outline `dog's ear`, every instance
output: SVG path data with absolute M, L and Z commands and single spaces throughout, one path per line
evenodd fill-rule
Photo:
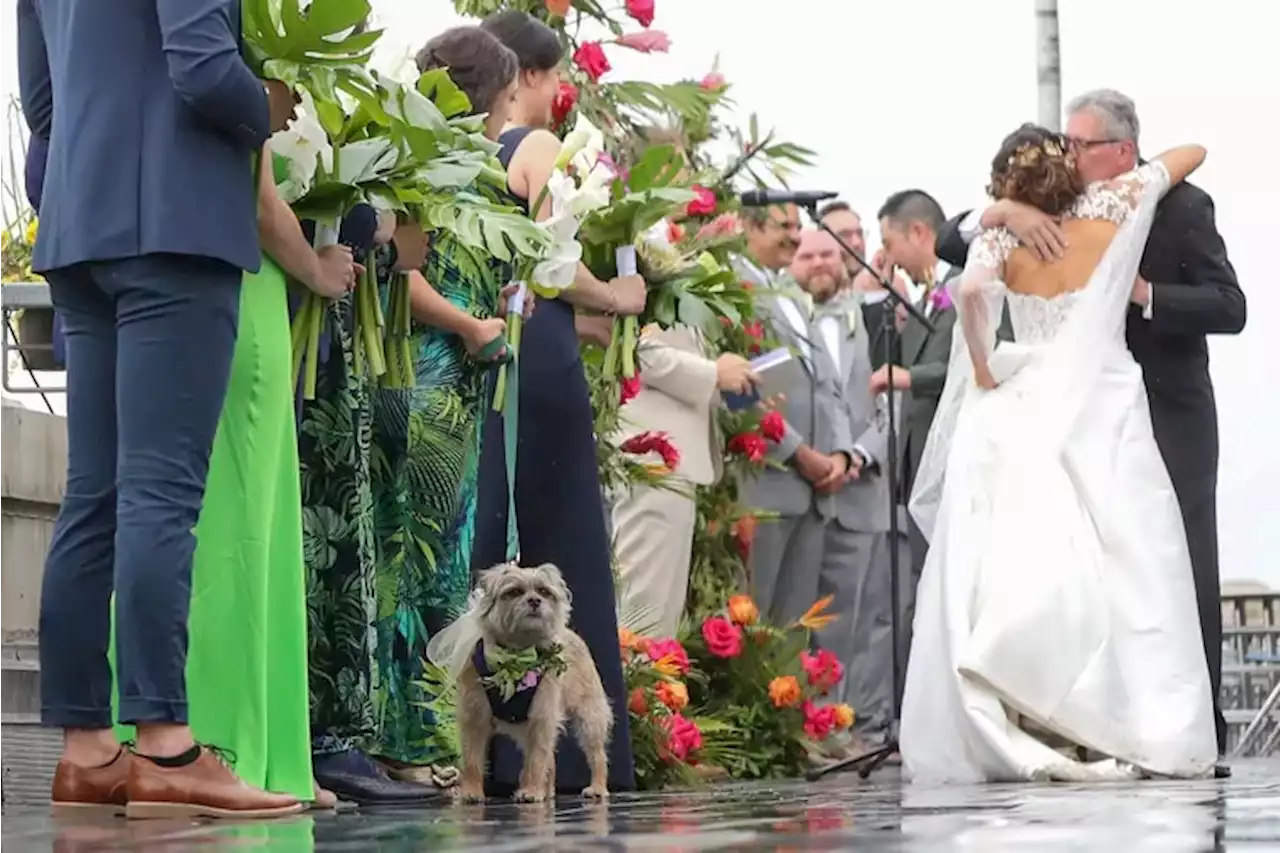
M 502 563 L 478 573 L 476 585 L 481 597 L 481 611 L 487 613 L 497 600 L 497 588 L 504 571 L 508 568 L 508 564 Z
M 537 567 L 537 571 L 543 578 L 556 592 L 559 599 L 567 605 L 572 604 L 572 595 L 558 567 L 551 563 L 543 563 Z

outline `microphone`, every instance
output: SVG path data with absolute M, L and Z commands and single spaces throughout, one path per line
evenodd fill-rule
M 741 193 L 740 202 L 745 207 L 756 207 L 789 204 L 795 204 L 802 207 L 808 207 L 824 200 L 836 197 L 839 193 L 828 191 L 798 191 L 767 189 L 758 189 Z

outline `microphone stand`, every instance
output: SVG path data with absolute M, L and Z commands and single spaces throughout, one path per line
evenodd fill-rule
M 888 735 L 883 744 L 868 751 L 811 771 L 805 775 L 810 782 L 830 774 L 855 769 L 864 780 L 899 749 L 898 728 L 901 717 L 903 674 L 900 624 L 900 560 L 898 542 L 900 535 L 897 508 L 899 486 L 898 455 L 898 430 L 893 382 L 894 370 L 894 343 L 897 336 L 896 307 L 900 306 L 930 333 L 937 329 L 919 309 L 892 287 L 892 282 L 884 277 L 817 216 L 816 201 L 803 205 L 811 221 L 836 240 L 842 251 L 873 276 L 884 290 L 893 309 L 883 312 L 881 324 L 881 339 L 887 374 L 887 458 L 885 468 L 889 489 L 889 543 L 892 657 L 892 715 Z

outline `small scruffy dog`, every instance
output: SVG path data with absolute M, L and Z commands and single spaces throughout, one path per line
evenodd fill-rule
M 530 568 L 504 562 L 480 574 L 479 626 L 482 638 L 459 674 L 457 716 L 463 765 L 458 793 L 464 801 L 477 802 L 484 800 L 484 776 L 489 743 L 494 734 L 504 734 L 514 741 L 523 754 L 523 766 L 515 799 L 521 802 L 538 802 L 555 797 L 555 748 L 567 716 L 573 715 L 575 737 L 590 764 L 591 783 L 582 793 L 585 798 L 607 798 L 607 748 L 613 722 L 612 710 L 587 645 L 568 625 L 571 596 L 557 567 L 549 563 Z M 493 670 L 487 657 L 534 649 L 549 656 L 550 665 L 527 673 L 513 696 L 505 697 L 492 681 Z

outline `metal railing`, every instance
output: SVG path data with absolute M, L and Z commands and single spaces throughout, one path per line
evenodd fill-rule
M 12 394 L 40 394 L 50 413 L 56 412 L 48 395 L 65 393 L 65 379 L 59 384 L 42 384 L 36 372 L 49 372 L 39 370 L 38 365 L 52 360 L 53 343 L 23 341 L 14 322 L 15 316 L 26 310 L 51 311 L 53 307 L 48 285 L 42 282 L 21 282 L 0 284 L 0 293 L 5 325 L 3 337 L 0 341 L 0 355 L 3 359 L 3 375 L 0 380 L 5 391 Z M 21 370 L 30 378 L 31 386 L 14 385 L 11 360 L 13 354 L 17 355 Z
M 1235 741 L 1232 755 L 1270 755 L 1280 748 L 1280 592 L 1224 595 L 1222 599 L 1224 621 L 1222 702 L 1225 715 Z

